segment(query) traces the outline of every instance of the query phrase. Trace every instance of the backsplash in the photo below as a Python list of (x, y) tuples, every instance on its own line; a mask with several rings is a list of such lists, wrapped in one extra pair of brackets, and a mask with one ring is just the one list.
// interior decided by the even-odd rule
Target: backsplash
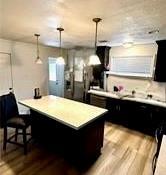
[(133, 89), (134, 90), (136, 91), (136, 94), (141, 94), (145, 96), (148, 94), (152, 94), (154, 99), (156, 99), (160, 100), (165, 101), (166, 98), (165, 93), (166, 83), (160, 83), (150, 80), (141, 79), (137, 79), (125, 77), (121, 77), (110, 75), (107, 79), (107, 89), (110, 93), (111, 92), (113, 91), (113, 87), (115, 86), (120, 87), (118, 86), (123, 86), (122, 94), (123, 93), (131, 93)]

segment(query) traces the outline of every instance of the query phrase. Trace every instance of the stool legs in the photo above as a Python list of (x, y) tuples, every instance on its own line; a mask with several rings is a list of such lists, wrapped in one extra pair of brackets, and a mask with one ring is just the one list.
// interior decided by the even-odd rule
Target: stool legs
[(15, 141), (17, 142), (18, 130), (18, 128), (16, 128), (15, 133)]
[(27, 140), (26, 133), (26, 129), (23, 129), (23, 137), (24, 149), (24, 153), (26, 156), (27, 152)]
[(3, 146), (3, 150), (6, 150), (7, 138), (7, 127), (4, 127), (4, 135)]
[[(23, 128), (22, 130), (23, 140), (24, 153), (26, 156), (27, 152), (27, 137), (26, 128)], [(4, 127), (4, 133), (3, 146), (3, 150), (6, 150), (7, 142), (8, 142), (7, 133), (7, 127)], [(17, 139), (18, 135), (18, 130), (20, 129), (16, 128), (15, 132), (15, 136), (14, 137), (16, 143), (18, 139), (18, 137)], [(11, 143), (10, 141), (9, 143)]]

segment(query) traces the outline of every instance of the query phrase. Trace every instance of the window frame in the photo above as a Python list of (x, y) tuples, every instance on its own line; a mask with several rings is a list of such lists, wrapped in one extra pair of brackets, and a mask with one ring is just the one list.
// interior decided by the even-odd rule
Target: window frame
[[(154, 77), (155, 64), (156, 60), (156, 54), (154, 55), (138, 55), (122, 56), (111, 56), (109, 62), (110, 67), (109, 65), (110, 70), (106, 72), (106, 74), (118, 76), (130, 77), (133, 78), (131, 77), (135, 78), (148, 79), (153, 79)], [(112, 71), (111, 68), (112, 59), (121, 58), (132, 58), (130, 57), (138, 58), (147, 57), (151, 57), (152, 61), (151, 62), (150, 69), (150, 73), (144, 74), (146, 73), (140, 73), (142, 72), (138, 73), (130, 72), (131, 71), (127, 72), (122, 72)]]

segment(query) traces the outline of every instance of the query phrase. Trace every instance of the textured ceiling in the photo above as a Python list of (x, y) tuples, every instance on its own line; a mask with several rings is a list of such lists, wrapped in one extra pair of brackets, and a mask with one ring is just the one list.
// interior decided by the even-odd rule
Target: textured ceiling
[[(143, 43), (152, 42), (157, 39), (166, 39), (166, 0), (0, 0), (0, 38), (8, 39), (27, 42), (35, 42), (34, 33), (41, 33), (40, 43), (51, 46), (58, 46), (59, 35), (55, 28), (62, 26), (65, 30), (62, 34), (62, 43), (63, 47), (87, 46), (92, 47), (94, 43), (94, 37), (95, 25), (92, 21), (92, 18), (99, 17), (103, 19), (99, 25), (98, 40), (109, 40), (108, 45), (118, 45), (128, 41), (132, 41), (135, 43)], [(148, 32), (155, 29), (161, 30), (158, 34), (148, 34)]]

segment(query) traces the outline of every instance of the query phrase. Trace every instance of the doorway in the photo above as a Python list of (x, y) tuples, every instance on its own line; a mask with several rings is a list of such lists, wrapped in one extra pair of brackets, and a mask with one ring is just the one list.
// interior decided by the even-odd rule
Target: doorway
[(48, 59), (49, 75), (49, 95), (53, 95), (57, 96), (64, 97), (64, 65), (58, 64), (57, 63), (56, 58), (49, 57)]
[(11, 54), (9, 53), (0, 52), (0, 96), (9, 92), (10, 87), (11, 88), (13, 89), (13, 84), (12, 69)]

